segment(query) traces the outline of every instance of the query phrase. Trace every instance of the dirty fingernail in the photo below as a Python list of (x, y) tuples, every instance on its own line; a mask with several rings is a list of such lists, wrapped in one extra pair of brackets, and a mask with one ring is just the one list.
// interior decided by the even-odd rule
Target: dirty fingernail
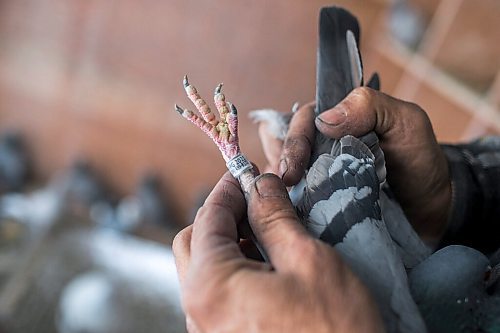
[(336, 126), (340, 125), (346, 120), (347, 116), (346, 111), (341, 105), (337, 105), (336, 107), (328, 111), (326, 111), (317, 117), (317, 121), (318, 120), (323, 123), (330, 126)]
[(276, 197), (280, 197), (284, 198), (288, 197), (288, 193), (285, 186), (279, 178), (272, 174), (265, 174), (258, 177), (255, 182), (256, 191), (261, 198)]
[(279, 175), (282, 179), (288, 170), (288, 164), (286, 158), (285, 158), (281, 160), (279, 166)]

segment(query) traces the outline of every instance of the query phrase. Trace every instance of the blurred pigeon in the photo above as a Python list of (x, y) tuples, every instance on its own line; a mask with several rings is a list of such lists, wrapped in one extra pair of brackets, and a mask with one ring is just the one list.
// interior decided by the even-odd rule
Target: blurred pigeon
[(90, 209), (91, 205), (106, 198), (104, 187), (97, 178), (95, 174), (86, 162), (78, 161), (74, 166), (55, 175), (46, 186), (37, 189), (28, 193), (10, 193), (0, 197), (0, 218), (9, 218), (29, 224), (32, 228), (44, 228), (50, 225), (64, 212), (72, 212), (76, 214), (84, 213)]
[(25, 223), (34, 229), (43, 229), (51, 225), (57, 218), (63, 209), (64, 204), (62, 195), (49, 185), (49, 186), (35, 190), (29, 193), (24, 194), (20, 193), (11, 193), (0, 197), (0, 219), (13, 219), (20, 222)]
[(135, 239), (129, 236), (121, 236), (98, 229), (88, 235), (90, 255), (94, 262), (94, 269), (76, 276), (63, 290), (60, 300), (57, 326), (60, 333), (74, 333), (85, 332), (89, 333), (166, 332), (178, 333), (185, 332), (185, 321), (180, 304), (180, 293), (173, 255), (170, 249), (150, 242)]
[(158, 176), (154, 174), (149, 173), (144, 175), (140, 182), (136, 191), (136, 201), (140, 204), (143, 223), (158, 225), (170, 230), (177, 230), (177, 222), (168, 196), (162, 189), (162, 184)]
[(165, 194), (162, 190), (159, 178), (153, 174), (145, 174), (140, 182), (134, 194), (123, 198), (115, 205), (108, 201), (101, 201), (93, 205), (91, 211), (91, 217), (98, 225), (129, 233), (134, 233), (141, 225), (155, 225), (164, 228), (169, 232), (176, 232), (178, 228), (177, 222)]
[(100, 201), (93, 204), (90, 209), (90, 218), (98, 227), (102, 227), (112, 229), (121, 232), (132, 233), (138, 226), (137, 218), (135, 217), (139, 215), (138, 210), (131, 212), (129, 210), (128, 214), (133, 214), (132, 218), (130, 215), (125, 221), (119, 220), (117, 212), (117, 206), (109, 201)]
[(65, 200), (70, 204), (71, 204), (83, 207), (89, 207), (94, 203), (107, 199), (107, 195), (105, 187), (87, 160), (81, 159), (75, 162), (68, 171), (63, 174), (56, 180), (56, 184), (65, 195)]
[(388, 19), (388, 27), (393, 36), (402, 44), (411, 49), (416, 49), (422, 38), (426, 29), (426, 22), (422, 12), (421, 12), (417, 6), (412, 5), (411, 1), (405, 0), (397, 0), (392, 2)]
[(19, 191), (25, 183), (29, 172), (28, 157), (24, 143), (20, 135), (15, 132), (7, 132), (0, 139), (0, 190), (5, 191)]
[(440, 332), (444, 333), (451, 332), (500, 332), (500, 291), (493, 292), (492, 287), (498, 283), (500, 272), (492, 270), (489, 259), (478, 251), (465, 246), (453, 245), (441, 249), (428, 258), (409, 273), (409, 280), (412, 294), (421, 311), (430, 332)]

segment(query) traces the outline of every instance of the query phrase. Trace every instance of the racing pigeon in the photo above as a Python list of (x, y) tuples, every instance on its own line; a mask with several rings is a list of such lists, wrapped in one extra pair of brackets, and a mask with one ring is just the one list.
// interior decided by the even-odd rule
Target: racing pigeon
[(420, 309), (430, 332), (500, 332), (500, 290), (496, 288), (499, 281), (500, 266), (491, 268), (489, 259), (480, 252), (468, 247), (457, 245), (450, 245), (438, 251), (409, 272), (409, 280), (412, 294)]
[[(347, 263), (371, 291), (378, 306), (388, 332), (428, 332), (420, 310), (428, 318), (425, 307), (433, 312), (437, 307), (425, 302), (425, 280), (435, 284), (438, 289), (442, 276), (427, 280), (435, 271), (424, 268), (438, 258), (439, 252), (433, 255), (413, 229), (385, 182), (386, 174), (384, 156), (375, 133), (369, 133), (360, 138), (346, 136), (338, 140), (328, 138), (316, 131), (309, 168), (301, 181), (290, 190), (290, 197), (305, 227), (313, 235), (335, 247)], [(348, 12), (336, 6), (321, 9), (320, 20), (320, 43), (318, 51), (316, 114), (332, 108), (344, 98), (355, 88), (363, 84), (362, 66), (358, 48), (359, 28), (357, 20)], [(206, 133), (219, 148), (229, 170), (239, 181), (243, 191), (247, 192), (254, 179), (251, 163), (241, 154), (237, 129), (238, 120), (236, 108), (226, 100), (220, 85), (215, 89), (214, 100), (220, 115), (218, 119), (186, 76), (183, 81), (185, 92), (200, 114), (174, 105), (175, 111)], [(488, 332), (496, 332), (497, 323), (494, 318), (498, 304), (495, 298), (485, 298), (486, 307), (462, 321), (468, 323), (481, 316), (483, 324), (469, 327), (477, 327)], [(267, 121), (270, 129), (275, 131), (276, 139), (283, 139), (291, 115), (283, 116), (273, 111), (260, 110), (252, 115), (256, 121)], [(488, 277), (486, 292), (495, 293), (498, 289), (497, 278)], [(369, 88), (380, 89), (379, 75), (374, 75), (368, 82)], [(425, 272), (411, 275), (411, 290), (409, 285), (407, 272)], [(494, 267), (489, 274), (496, 277), (500, 268)], [(481, 265), (481, 259), (476, 255), (471, 261)], [(465, 274), (456, 280), (472, 278), (464, 270)], [(453, 255), (440, 262), (454, 261)], [(438, 320), (440, 313), (432, 313)], [(418, 307), (411, 292), (419, 302)], [(463, 274), (458, 269), (455, 274)]]
[[(335, 141), (317, 132), (310, 167), (304, 179), (290, 191), (290, 196), (305, 226), (313, 235), (334, 246), (371, 291), (377, 302), (387, 330), (391, 332), (426, 332), (426, 327), (409, 290), (405, 265), (415, 266), (431, 254), (407, 222), (404, 235), (399, 234), (403, 214), (397, 203), (390, 201), (388, 195), (382, 195), (385, 201), (382, 208), (393, 210), (386, 225), (384, 212), (381, 208), (381, 187), (385, 181), (385, 161), (376, 134), (370, 133), (359, 139), (349, 136)], [(357, 21), (349, 12), (337, 7), (331, 7), (320, 10), (320, 43), (318, 51), (316, 113), (320, 113), (336, 105), (352, 90), (363, 84), (362, 67), (357, 44), (359, 37), (359, 27)], [(380, 87), (378, 76), (374, 76), (369, 83), (375, 88)], [(391, 237), (390, 230), (397, 232), (397, 243)], [(409, 243), (418, 249), (409, 248)]]
[(0, 191), (20, 191), (27, 180), (29, 169), (29, 165), (28, 154), (22, 138), (18, 132), (10, 131), (3, 134), (0, 140)]

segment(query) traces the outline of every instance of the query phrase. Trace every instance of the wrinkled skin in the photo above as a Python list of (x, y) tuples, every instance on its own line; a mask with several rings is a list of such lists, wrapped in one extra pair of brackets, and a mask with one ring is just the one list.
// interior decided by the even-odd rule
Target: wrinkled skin
[(357, 88), (335, 107), (316, 118), (313, 103), (305, 105), (294, 115), (285, 141), (272, 140), (263, 126), (259, 130), (269, 164), (267, 169), (282, 177), (282, 183), (277, 176), (267, 175), (259, 177), (248, 198), (248, 218), (256, 237), (269, 255), (272, 265), (249, 259), (251, 251), (247, 241), (238, 239), (238, 228), (244, 223), (245, 201), (237, 182), (228, 174), (224, 175), (198, 213), (193, 225), (183, 230), (174, 240), (174, 251), (181, 282), (183, 306), (186, 312), (188, 329), (193, 333), (200, 332), (383, 332), (381, 319), (367, 290), (341, 259), (334, 249), (310, 237), (301, 226), (290, 202), (284, 185), (292, 186), (301, 179), (308, 165), (316, 127), (324, 135), (337, 139), (346, 134), (361, 136), (371, 131), (376, 131), (385, 154), (389, 183), (417, 231), (426, 239), (438, 240), (445, 229), (451, 202), (451, 186), (447, 162), (437, 142), (427, 115), (416, 105), (398, 100), (368, 88)]
[[(275, 175), (267, 174), (257, 177), (248, 197), (248, 212), (246, 208), (245, 200), (237, 181), (227, 172), (216, 186), (197, 215), (194, 224), (181, 231), (174, 240), (174, 252), (181, 282), (182, 301), (187, 317), (188, 330), (192, 333), (201, 332), (383, 332), (382, 323), (375, 305), (367, 290), (342, 260), (333, 248), (311, 237), (300, 224), (283, 182)], [(257, 239), (269, 256), (273, 269), (270, 264), (248, 258), (248, 242), (239, 240), (237, 228), (244, 223), (245, 212)]]
[[(281, 176), (285, 184), (289, 186), (297, 184), (308, 166), (311, 153), (311, 143), (314, 143), (314, 131), (315, 127), (326, 136), (337, 139), (348, 134), (359, 137), (373, 131), (378, 135), (386, 160), (387, 180), (413, 226), (423, 239), (435, 243), (441, 238), (446, 228), (451, 202), (451, 185), (447, 160), (437, 141), (427, 114), (417, 105), (400, 100), (363, 86), (354, 90), (338, 105), (316, 117), (314, 113), (314, 103), (303, 105), (293, 116), (287, 136), (284, 142), (269, 141), (282, 147), (272, 146), (273, 151), (281, 150), (279, 161), (275, 160), (276, 152), (272, 155), (266, 152), (271, 149), (263, 145), (271, 167), (269, 170)], [(263, 143), (267, 141), (270, 134), (259, 129)]]

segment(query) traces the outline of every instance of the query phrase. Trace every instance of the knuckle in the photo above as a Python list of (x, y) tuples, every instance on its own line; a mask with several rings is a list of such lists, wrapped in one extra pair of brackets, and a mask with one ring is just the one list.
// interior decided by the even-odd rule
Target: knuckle
[(289, 157), (297, 158), (298, 157), (303, 157), (305, 151), (311, 150), (312, 143), (307, 135), (300, 133), (286, 138), (283, 148), (284, 153)]
[(180, 231), (174, 238), (172, 244), (172, 248), (174, 253), (178, 253), (184, 249), (188, 246), (191, 240), (192, 228), (192, 226), (188, 226)]
[(298, 223), (298, 219), (296, 214), (292, 207), (286, 207), (284, 208), (278, 208), (270, 210), (271, 211), (262, 212), (258, 218), (259, 222), (264, 232), (265, 231), (284, 221), (290, 221)]
[(407, 110), (408, 110), (414, 114), (420, 116), (426, 116), (426, 114), (424, 110), (417, 104), (413, 102), (409, 101), (404, 101), (404, 105), (405, 105)]
[(424, 122), (430, 122), (430, 120), (427, 114), (420, 106), (415, 103), (411, 102), (407, 102), (408, 104), (408, 108), (412, 110), (414, 115), (421, 121)]
[(431, 123), (430, 119), (428, 115), (419, 105), (412, 102), (405, 102), (407, 113), (409, 115), (408, 120), (411, 123), (407, 125), (412, 127), (431, 128)]
[(377, 93), (376, 91), (368, 87), (357, 87), (352, 91), (350, 95), (353, 96), (358, 107), (367, 107), (372, 106)]

